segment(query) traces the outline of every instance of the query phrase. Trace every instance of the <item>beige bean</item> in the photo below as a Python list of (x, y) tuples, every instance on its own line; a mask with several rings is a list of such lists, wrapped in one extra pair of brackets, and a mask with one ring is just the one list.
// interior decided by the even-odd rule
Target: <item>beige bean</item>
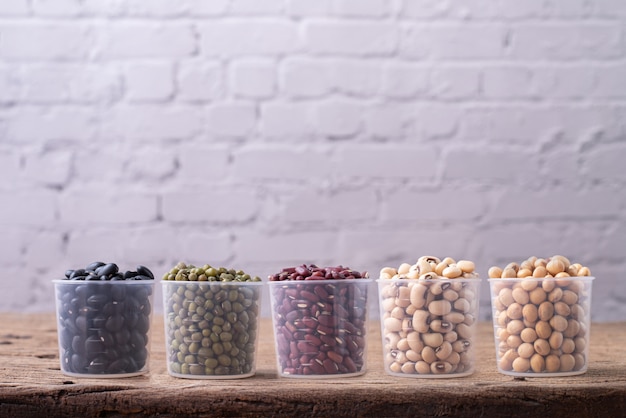
[(532, 371), (536, 373), (541, 373), (545, 368), (545, 360), (543, 356), (539, 354), (534, 354), (530, 359), (530, 366)]
[(426, 345), (421, 352), (421, 356), (423, 360), (424, 361), (429, 364), (430, 364), (437, 360), (437, 358), (433, 347)]
[(516, 278), (517, 276), (517, 271), (512, 268), (505, 268), (502, 273), (502, 278)]
[(520, 267), (518, 263), (512, 262), (505, 266), (505, 270), (508, 269), (514, 270), (517, 274), (517, 270), (518, 272)]
[(417, 361), (415, 364), (415, 369), (418, 374), (430, 374), (431, 370), (430, 369), (430, 364), (424, 361)]
[(526, 343), (523, 343), (517, 347), (518, 355), (522, 358), (524, 358), (529, 359), (535, 352), (533, 344), (525, 342)]
[(458, 281), (451, 281), (449, 282), (450, 286), (450, 289), (454, 290), (455, 292), (459, 293), (459, 297), (461, 297), (461, 294), (458, 292), (460, 292), (464, 289), (463, 284), (462, 282)]
[(475, 321), (475, 317), (472, 315), (468, 313), (467, 315), (466, 313), (464, 319), (463, 323), (469, 326), (473, 325)]
[(562, 372), (569, 372), (573, 370), (575, 366), (576, 362), (574, 356), (570, 354), (563, 354), (560, 358), (560, 369), (558, 369)]
[(417, 352), (413, 350), (410, 349), (406, 351), (406, 356), (409, 361), (416, 362), (422, 360), (421, 355)]
[(450, 288), (445, 290), (444, 290), (442, 295), (444, 299), (449, 301), (452, 302), (456, 301), (459, 297), (458, 292)]
[(521, 319), (523, 315), (523, 309), (521, 304), (516, 302), (515, 302), (508, 306), (508, 307), (506, 311), (507, 313), (508, 318), (513, 319)]
[(572, 356), (574, 356), (575, 362), (574, 370), (579, 370), (583, 369), (586, 363), (584, 355), (580, 353), (576, 353)]
[(502, 276), (502, 269), (496, 266), (492, 266), (494, 267), (489, 268), (488, 273), (488, 277), (491, 278), (501, 278)]
[(410, 349), (410, 347), (406, 338), (402, 338), (398, 341), (397, 348), (397, 349), (402, 351), (405, 352)]
[(475, 266), (474, 262), (467, 260), (459, 260), (456, 264), (458, 268), (459, 268), (465, 273), (470, 273), (474, 272), (475, 268)]
[(563, 293), (562, 289), (559, 287), (555, 287), (548, 295), (548, 301), (552, 302), (552, 303), (560, 301), (562, 297)]
[(527, 372), (529, 370), (530, 366), (530, 362), (528, 358), (517, 357), (513, 362), (512, 365), (513, 371), (521, 373)]
[(535, 351), (539, 354), (543, 356), (548, 355), (550, 352), (551, 348), (549, 342), (545, 339), (537, 339), (533, 344)]
[(416, 372), (415, 367), (415, 363), (410, 361), (405, 362), (407, 363), (402, 364), (401, 368), (401, 372), (405, 374), (415, 374)]
[(563, 295), (561, 300), (568, 305), (573, 305), (577, 303), (578, 299), (578, 295), (572, 291), (570, 290), (563, 290)]
[(507, 308), (510, 304), (515, 302), (515, 301), (512, 295), (512, 289), (508, 288), (503, 288), (499, 293), (498, 298), (501, 303)]
[(453, 366), (459, 364), (461, 361), (461, 356), (458, 352), (454, 351), (453, 350), (447, 358), (446, 361), (453, 365)]
[(497, 314), (497, 320), (499, 325), (505, 327), (510, 322), (510, 318), (508, 316), (506, 311), (503, 311)]
[(507, 346), (511, 348), (518, 348), (523, 342), (520, 336), (516, 335), (511, 335), (507, 338), (506, 342)]
[(443, 342), (443, 335), (440, 333), (424, 333), (426, 334), (422, 334), (422, 340), (425, 345), (431, 347), (435, 348), (440, 346)]
[(573, 339), (571, 338), (564, 338), (561, 347), (562, 352), (566, 354), (570, 354), (574, 352), (576, 347), (575, 348), (575, 343)]
[(392, 309), (391, 313), (390, 313), (392, 318), (398, 319), (401, 320), (404, 318), (405, 314), (405, 312), (403, 308), (399, 307), (396, 307)]
[(537, 334), (534, 328), (526, 328), (520, 333), (520, 337), (523, 342), (528, 343), (533, 343), (537, 338)]
[(537, 321), (538, 317), (538, 311), (537, 307), (533, 304), (526, 304), (522, 309), (522, 316), (524, 320), (524, 321), (528, 321), (530, 323), (534, 323)]
[(404, 276), (409, 279), (418, 279), (420, 275), (420, 272), (417, 270), (411, 270)]
[[(538, 281), (533, 279), (527, 279), (529, 280), (525, 280), (520, 283), (520, 287), (524, 290), (528, 292), (530, 292), (538, 287)], [(518, 274), (519, 276), (519, 271)]]
[(410, 302), (412, 306), (419, 309), (423, 307), (426, 301), (425, 294), (428, 289), (426, 286), (420, 283), (414, 283), (411, 287), (410, 294)]
[(549, 323), (553, 329), (559, 332), (562, 332), (566, 330), (568, 325), (568, 322), (566, 318), (560, 315), (554, 315), (549, 321)]
[(555, 275), (566, 270), (566, 268), (564, 262), (560, 259), (552, 257), (548, 262), (546, 266), (547, 270), (550, 274)]
[(402, 327), (402, 323), (399, 319), (391, 317), (384, 319), (384, 327), (387, 332), (396, 332), (400, 331)]
[(565, 337), (572, 338), (577, 336), (580, 331), (580, 324), (577, 320), (573, 319), (569, 319), (568, 321), (567, 319), (567, 327), (564, 332), (563, 331)]
[(533, 304), (538, 305), (545, 301), (547, 298), (547, 292), (540, 287), (537, 287), (537, 288), (530, 291), (529, 294), (529, 299)]
[(550, 373), (554, 373), (559, 371), (560, 367), (560, 360), (558, 356), (551, 354), (547, 356), (546, 355), (545, 361), (546, 371)]
[(439, 276), (443, 276), (443, 272), (449, 265), (450, 264), (444, 261), (443, 261), (439, 263), (438, 263), (434, 269), (432, 270)]
[(591, 275), (591, 273), (588, 267), (582, 267), (578, 270), (577, 275), (578, 277), (589, 276)]
[(532, 276), (532, 272), (530, 269), (524, 268), (520, 268), (517, 273), (517, 278), (523, 278)]
[(515, 302), (519, 303), (523, 305), (528, 303), (529, 301), (529, 294), (525, 290), (520, 287), (512, 290), (512, 296), (515, 301)]
[(581, 353), (585, 351), (587, 343), (586, 344), (586, 339), (583, 337), (577, 337), (574, 339), (575, 345), (575, 350), (577, 353)]
[(383, 274), (384, 275), (389, 276), (389, 278), (397, 274), (397, 270), (391, 267), (386, 267), (382, 269), (381, 270), (380, 272), (381, 278)]
[(550, 302), (546, 301), (542, 303), (541, 303), (538, 308), (538, 316), (541, 321), (549, 321), (554, 315), (554, 305)]
[[(550, 292), (556, 287), (556, 283), (552, 280), (545, 280), (543, 281), (542, 282), (542, 286), (543, 290), (549, 293)], [(546, 270), (546, 275), (543, 277), (549, 277), (549, 275)]]
[(551, 348), (554, 349), (560, 349), (561, 346), (563, 341), (563, 336), (562, 332), (554, 331), (549, 338), (549, 343)]
[(543, 278), (546, 276), (547, 272), (545, 266), (539, 265), (541, 266), (537, 266), (533, 271), (533, 277), (536, 278)]
[(424, 333), (428, 332), (429, 328), (428, 320), (430, 315), (428, 311), (422, 310), (418, 310), (414, 312), (412, 320), (412, 325), (414, 330), (420, 333)]
[(554, 303), (554, 309), (556, 314), (566, 317), (570, 315), (571, 310), (569, 306), (565, 303), (561, 301), (559, 302)]
[(538, 321), (535, 326), (535, 330), (536, 332), (538, 337), (542, 339), (548, 339), (552, 333), (552, 328), (548, 322), (544, 321)]
[(444, 299), (440, 300), (436, 300), (432, 302), (428, 305), (428, 309), (430, 313), (434, 315), (441, 316), (445, 315), (451, 312), (452, 306), (450, 302)]
[(525, 327), (525, 326), (521, 320), (511, 320), (507, 325), (507, 331), (512, 335), (519, 335), (519, 334)]

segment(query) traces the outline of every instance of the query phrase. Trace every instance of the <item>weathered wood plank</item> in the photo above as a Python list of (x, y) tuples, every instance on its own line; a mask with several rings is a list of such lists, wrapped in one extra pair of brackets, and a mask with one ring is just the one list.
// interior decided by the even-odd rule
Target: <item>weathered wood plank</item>
[(208, 415), (213, 416), (411, 416), (529, 416), (626, 416), (626, 323), (593, 324), (591, 332), (590, 363), (587, 374), (566, 378), (537, 378), (518, 380), (497, 373), (491, 323), (479, 324), (477, 348), (477, 372), (470, 377), (453, 379), (423, 379), (395, 378), (385, 374), (382, 364), (380, 331), (377, 321), (370, 325), (368, 340), (367, 374), (359, 377), (315, 380), (290, 379), (277, 377), (271, 321), (262, 320), (257, 372), (254, 377), (240, 380), (189, 380), (170, 377), (166, 370), (162, 317), (154, 317), (150, 363), (151, 371), (149, 375), (123, 379), (80, 379), (64, 375), (59, 371), (56, 328), (53, 314), (0, 314), (0, 416), (22, 417), (39, 416), (150, 416), (172, 417)]

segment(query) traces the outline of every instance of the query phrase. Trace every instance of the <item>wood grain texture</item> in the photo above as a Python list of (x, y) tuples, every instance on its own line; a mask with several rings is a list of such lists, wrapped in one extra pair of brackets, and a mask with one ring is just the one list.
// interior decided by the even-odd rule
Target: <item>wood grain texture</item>
[(497, 372), (491, 323), (480, 323), (478, 333), (477, 370), (472, 376), (452, 379), (413, 379), (388, 376), (383, 370), (380, 331), (377, 321), (371, 321), (368, 338), (367, 374), (358, 377), (308, 380), (277, 377), (271, 320), (262, 319), (256, 376), (250, 378), (235, 380), (189, 380), (168, 376), (166, 368), (162, 316), (154, 317), (150, 363), (151, 371), (148, 375), (122, 379), (77, 379), (60, 373), (55, 319), (53, 314), (4, 314), (0, 315), (0, 417), (60, 416), (158, 416), (162, 417), (215, 416), (257, 417), (262, 416), (356, 416), (360, 417), (427, 416), (494, 417), (525, 416), (626, 416), (626, 323), (593, 324), (591, 331), (590, 364), (586, 374), (567, 378), (531, 378), (517, 380)]

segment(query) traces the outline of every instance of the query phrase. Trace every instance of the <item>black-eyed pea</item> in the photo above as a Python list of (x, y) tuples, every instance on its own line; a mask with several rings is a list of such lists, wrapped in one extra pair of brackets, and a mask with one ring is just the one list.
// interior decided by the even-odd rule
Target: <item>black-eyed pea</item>
[(394, 309), (395, 305), (396, 306), (394, 298), (385, 298), (387, 299), (383, 299), (382, 306), (384, 312), (389, 312)]
[(537, 307), (533, 304), (526, 304), (522, 309), (522, 316), (525, 322), (534, 323), (537, 321), (538, 317), (538, 311)]
[(507, 325), (507, 330), (510, 335), (519, 335), (520, 333), (525, 327), (524, 323), (520, 320), (511, 320)]
[(537, 334), (534, 328), (526, 328), (520, 333), (520, 337), (523, 342), (528, 343), (533, 343), (536, 339), (537, 341)]
[(554, 373), (559, 371), (560, 369), (560, 361), (559, 356), (552, 354), (551, 354), (545, 357), (545, 364), (546, 368), (545, 370), (550, 373)]
[(535, 351), (539, 354), (543, 356), (545, 356), (549, 354), (551, 350), (551, 348), (549, 342), (545, 339), (538, 339), (534, 341), (533, 346)]
[(452, 366), (449, 362), (443, 361), (437, 361), (431, 364), (431, 372), (434, 374), (447, 374), (452, 372)]
[(522, 318), (523, 314), (523, 309), (521, 304), (516, 302), (515, 302), (508, 306), (508, 307), (506, 311), (508, 317), (512, 320), (518, 319)]
[(437, 274), (439, 276), (443, 276), (443, 272), (449, 265), (449, 264), (443, 261), (439, 263), (438, 263), (433, 270), (433, 272)]
[(390, 315), (393, 319), (394, 318), (401, 320), (405, 317), (405, 312), (403, 308), (396, 306), (391, 310)]
[(435, 280), (439, 279), (439, 276), (434, 272), (430, 272), (420, 275), (419, 280), (426, 281)]
[(506, 342), (507, 346), (511, 348), (518, 348), (523, 342), (520, 336), (516, 335), (511, 335), (507, 338)]
[(403, 286), (398, 288), (398, 295), (396, 299), (396, 305), (405, 308), (409, 305), (411, 304), (410, 297), (410, 290), (407, 286)]
[(554, 307), (553, 303), (546, 301), (540, 304), (538, 308), (538, 316), (541, 321), (549, 321), (554, 315)]
[(417, 308), (411, 304), (405, 308), (405, 313), (410, 316), (411, 316), (419, 309)]
[(415, 363), (415, 369), (418, 374), (429, 374), (431, 373), (430, 364), (425, 361), (422, 360)]
[(561, 259), (552, 257), (548, 262), (546, 266), (547, 271), (551, 274), (555, 275), (566, 270), (565, 264), (564, 263)]
[(401, 330), (402, 328), (402, 323), (399, 319), (391, 317), (384, 319), (384, 327), (387, 333), (388, 332), (397, 332)]
[(424, 333), (428, 332), (429, 328), (429, 319), (430, 315), (428, 311), (422, 310), (418, 310), (413, 313), (412, 325), (414, 330), (420, 333)]
[(491, 278), (501, 278), (502, 276), (503, 271), (500, 267), (494, 266), (488, 269), (488, 277)]
[(463, 313), (467, 313), (471, 309), (471, 305), (470, 303), (467, 299), (463, 298), (458, 298), (460, 299), (455, 300), (453, 304), (453, 306), (454, 310)]
[(400, 373), (402, 370), (402, 364), (394, 361), (389, 366), (390, 371), (394, 373)]
[(451, 331), (444, 334), (444, 341), (447, 341), (453, 343), (458, 340), (458, 335), (456, 331)]
[(411, 317), (407, 318), (404, 318), (402, 321), (402, 327), (401, 331), (405, 334), (409, 333), (407, 332), (412, 332), (414, 329), (412, 325), (412, 321)]
[(575, 347), (575, 352), (579, 353), (583, 353), (585, 351), (587, 343), (585, 338), (583, 337), (577, 337), (574, 339)]
[(407, 357), (405, 352), (398, 350), (395, 354), (395, 359), (397, 363), (403, 364), (408, 361)]
[(514, 361), (513, 360), (512, 367), (513, 371), (516, 372), (523, 373), (528, 371), (530, 367), (530, 362), (528, 358), (517, 357)]
[(421, 352), (421, 356), (423, 360), (424, 361), (429, 364), (431, 364), (437, 360), (436, 354), (433, 347), (426, 345)]
[(461, 339), (467, 339), (467, 340), (471, 339), (472, 335), (472, 328), (468, 325), (464, 323), (461, 323), (456, 326), (456, 331), (458, 335)]
[(512, 290), (512, 296), (515, 301), (515, 302), (519, 303), (523, 305), (528, 303), (529, 301), (529, 293), (520, 287)]
[(418, 279), (420, 275), (420, 272), (417, 270), (412, 270), (406, 273), (406, 278), (411, 279)]
[(426, 293), (426, 297), (425, 306), (427, 306), (436, 299), (437, 296), (431, 291), (430, 291)]
[[(543, 281), (542, 282), (542, 286), (543, 290), (549, 293), (556, 287), (556, 283), (554, 281), (550, 280), (545, 280)], [(551, 276), (549, 274), (546, 270), (546, 274), (547, 275), (543, 276), (547, 278)]]
[(405, 352), (410, 349), (410, 347), (406, 338), (402, 338), (398, 341), (397, 345), (397, 349), (403, 352)]
[(567, 304), (568, 305), (573, 305), (577, 303), (578, 301), (578, 295), (574, 292), (570, 290), (564, 290), (562, 296), (561, 301)]
[(469, 340), (460, 340), (460, 339), (452, 343), (452, 347), (455, 352), (459, 353), (463, 353), (467, 351), (470, 348), (471, 344)]
[(449, 278), (455, 278), (460, 277), (463, 273), (463, 272), (457, 265), (453, 264), (445, 268), (442, 272), (442, 276)]
[(451, 312), (452, 308), (452, 304), (448, 301), (444, 299), (440, 300), (434, 300), (428, 305), (428, 309), (431, 314), (438, 316), (442, 316), (447, 314)]
[(387, 332), (385, 335), (385, 339), (392, 350), (394, 350), (398, 348), (398, 344), (401, 338), (400, 337), (397, 333), (393, 332)]
[(562, 332), (566, 330), (568, 325), (568, 322), (566, 318), (560, 315), (554, 315), (549, 321), (549, 323), (554, 330), (560, 332)]
[(423, 274), (428, 273), (433, 271), (433, 269), (431, 263), (426, 260), (418, 260), (418, 261), (415, 265), (420, 274)]
[(546, 266), (537, 266), (533, 271), (533, 275), (532, 273), (533, 278), (544, 278), (548, 273), (545, 267)]
[(568, 321), (567, 319), (567, 328), (565, 329), (563, 333), (565, 337), (569, 338), (573, 338), (577, 336), (579, 334), (580, 330), (580, 324), (577, 320), (573, 319), (569, 319)]
[(511, 303), (515, 302), (515, 301), (512, 295), (512, 289), (508, 288), (504, 288), (499, 292), (498, 297), (499, 301), (506, 307), (508, 307)]
[(545, 369), (545, 360), (543, 356), (539, 354), (534, 354), (530, 359), (530, 366), (532, 371), (536, 373), (540, 373), (544, 371)]
[(548, 339), (552, 333), (552, 328), (548, 322), (546, 321), (538, 321), (535, 325), (535, 330), (539, 339)]
[(415, 368), (415, 363), (410, 361), (408, 361), (401, 365), (401, 372), (405, 374), (414, 374), (416, 373)]
[(410, 349), (406, 351), (406, 356), (408, 360), (412, 362), (416, 362), (422, 360), (422, 358), (420, 354), (420, 352)]
[(397, 270), (391, 267), (386, 267), (380, 270), (380, 278), (383, 279), (390, 279), (397, 274)]
[[(464, 323), (466, 316), (459, 312), (451, 312), (448, 314), (444, 315), (444, 322), (449, 323), (456, 325), (457, 324)], [(445, 329), (446, 332), (450, 329)]]
[(534, 344), (528, 343), (521, 343), (517, 348), (518, 355), (522, 358), (529, 359), (530, 359), (535, 352), (533, 345)]
[(437, 319), (430, 321), (430, 328), (433, 332), (440, 333), (444, 333), (449, 331), (453, 328), (453, 324), (449, 321), (445, 319), (443, 320)]
[(450, 288), (444, 290), (442, 295), (444, 299), (449, 301), (452, 302), (457, 301), (459, 297), (458, 292)]
[(407, 274), (409, 271), (411, 267), (411, 265), (407, 263), (403, 263), (398, 267), (397, 272), (398, 274), (403, 275)]
[(586, 360), (585, 362), (585, 357), (583, 354), (579, 353), (576, 353), (572, 356), (574, 356), (575, 362), (574, 370), (580, 370), (585, 366)]
[(570, 354), (574, 352), (575, 350), (575, 343), (573, 339), (571, 338), (564, 338), (561, 347), (562, 352), (565, 354)]
[(550, 335), (548, 341), (552, 350), (560, 349), (561, 346), (563, 341), (563, 335), (561, 332), (555, 331)]
[(424, 347), (424, 345), (422, 341), (418, 332), (411, 332), (407, 335), (406, 339), (409, 345), (410, 349), (419, 353), (421, 352)]
[[(463, 289), (464, 284), (462, 282), (458, 281), (451, 281), (450, 284), (450, 289), (458, 293), (459, 292)], [(459, 296), (460, 298), (460, 295)]]
[(542, 288), (541, 287), (537, 287), (529, 292), (529, 301), (534, 304), (537, 305), (541, 304), (542, 302), (546, 301), (547, 297), (547, 292)]
[(435, 353), (438, 359), (443, 360), (445, 360), (452, 354), (453, 350), (451, 343), (447, 342), (444, 341), (439, 347), (435, 348)]
[(469, 314), (465, 314), (463, 323), (469, 326), (473, 325), (475, 322), (475, 318), (473, 315)]
[(443, 342), (443, 335), (440, 333), (424, 333), (426, 334), (422, 334), (422, 340), (425, 345), (434, 348), (439, 347)]
[(473, 273), (475, 269), (475, 265), (472, 261), (466, 260), (459, 260), (456, 264), (458, 268), (459, 268), (465, 273)]
[(558, 369), (562, 372), (569, 372), (573, 370), (576, 362), (574, 356), (570, 354), (564, 354), (560, 356), (560, 369)]

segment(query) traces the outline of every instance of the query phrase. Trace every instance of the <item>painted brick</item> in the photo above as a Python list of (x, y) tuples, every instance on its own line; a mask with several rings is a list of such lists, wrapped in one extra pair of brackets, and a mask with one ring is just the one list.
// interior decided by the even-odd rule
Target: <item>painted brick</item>
[(19, 265), (19, 261), (24, 247), (23, 242), (26, 235), (24, 231), (14, 226), (10, 226), (9, 221), (10, 221), (9, 217), (2, 216), (0, 224), (3, 226), (3, 232), (0, 236), (0, 263), (6, 266), (9, 265)]
[(32, 8), (35, 15), (55, 17), (74, 17), (81, 14), (81, 2), (78, 0), (32, 0)]
[[(63, 232), (44, 230), (31, 234), (25, 242), (24, 258), (30, 260), (29, 267), (37, 270), (49, 268), (56, 265), (64, 256), (63, 252), (64, 246)], [(61, 275), (63, 270), (59, 270)]]
[(362, 17), (379, 18), (389, 15), (393, 6), (393, 3), (385, 0), (334, 0), (332, 6), (333, 13), (340, 16), (355, 17)]
[(596, 71), (597, 75), (595, 88), (591, 89), (591, 96), (598, 98), (626, 98), (626, 65), (622, 63), (618, 64), (612, 64), (597, 66)]
[(582, 99), (590, 96), (593, 92), (596, 81), (595, 67), (588, 64), (576, 65), (578, 64), (566, 64), (568, 65), (548, 66), (540, 66), (532, 69), (533, 75), (532, 85), (531, 89), (535, 92), (537, 96), (543, 96), (551, 98), (568, 99)]
[(349, 144), (335, 150), (335, 159), (338, 162), (333, 165), (336, 177), (351, 179), (363, 179), (367, 181), (373, 179), (379, 179), (402, 178), (414, 180), (434, 180), (436, 172), (439, 154), (436, 148), (428, 145), (417, 146), (400, 144), (391, 146), (390, 144)]
[(140, 105), (122, 105), (114, 107), (105, 115), (103, 123), (103, 134), (110, 137), (121, 137), (145, 140), (172, 139), (189, 138), (194, 136), (200, 132), (204, 122), (201, 110), (195, 107), (183, 106), (164, 106), (150, 104)]
[(87, 107), (57, 106), (51, 108), (34, 106), (23, 106), (13, 110), (7, 120), (6, 137), (9, 142), (46, 141), (59, 140), (88, 141), (96, 135), (96, 125), (94, 124), (96, 117), (94, 110)]
[(265, 98), (272, 97), (276, 89), (276, 67), (273, 61), (269, 60), (250, 59), (234, 61), (231, 65), (230, 72), (231, 76), (230, 83), (230, 91), (239, 96), (250, 98)]
[(182, 260), (186, 260), (196, 265), (203, 265), (209, 261), (213, 265), (226, 265), (233, 254), (232, 245), (232, 241), (228, 233), (224, 231), (208, 233), (204, 231), (190, 230), (182, 233), (178, 238), (179, 258)]
[(377, 212), (377, 198), (373, 191), (361, 190), (354, 190), (331, 193), (316, 193), (309, 190), (303, 190), (287, 198), (282, 219), (287, 222), (355, 222), (375, 219)]
[(0, 104), (8, 104), (14, 102), (19, 98), (22, 88), (17, 71), (14, 67), (4, 66), (0, 66)]
[(179, 147), (178, 155), (176, 160), (179, 167), (178, 170), (181, 181), (187, 184), (202, 184), (208, 181), (216, 181), (223, 180), (229, 169), (229, 160), (230, 154), (229, 149), (221, 145), (208, 146), (204, 144), (200, 145), (190, 145)]
[(172, 65), (170, 63), (158, 62), (140, 62), (126, 65), (124, 71), (126, 92), (126, 96), (129, 101), (162, 101), (166, 100), (172, 96), (174, 92), (174, 77)]
[(511, 53), (513, 58), (524, 59), (564, 60), (571, 59), (599, 59), (616, 57), (623, 53), (620, 25), (616, 23), (545, 23), (531, 24), (516, 25), (512, 30)]
[(527, 0), (523, 2), (519, 2), (515, 0), (499, 0), (498, 5), (498, 16), (499, 16), (505, 19), (529, 19), (540, 18), (546, 15), (546, 6), (547, 8), (546, 0)]
[(78, 60), (87, 58), (91, 47), (93, 47), (93, 37), (88, 26), (78, 23), (56, 23), (46, 22), (40, 24), (28, 21), (23, 22), (0, 22), (0, 32), (3, 40), (0, 44), (0, 58), (6, 59), (29, 60)]
[(30, 11), (29, 4), (28, 0), (13, 0), (13, 1), (0, 2), (0, 16), (23, 16), (28, 15)]
[(228, 103), (224, 102), (213, 105), (208, 109), (207, 127), (210, 132), (217, 135), (232, 136), (245, 136), (251, 133), (255, 129), (257, 119), (255, 107), (249, 104), (241, 103)]
[(626, 17), (626, 5), (623, 1), (619, 0), (594, 0), (591, 5), (593, 10), (592, 11), (592, 15), (607, 18)]
[(135, 148), (126, 155), (127, 160), (124, 172), (125, 176), (137, 183), (142, 182), (153, 184), (158, 184), (174, 175), (178, 168), (178, 163), (174, 154), (171, 149), (160, 147), (155, 147), (149, 146), (147, 147)]
[(547, 8), (548, 16), (562, 18), (583, 18), (589, 15), (591, 11), (592, 3), (586, 0), (572, 0), (568, 1), (550, 0), (547, 3)]
[(331, 82), (335, 91), (351, 96), (371, 96), (375, 95), (380, 91), (382, 82), (382, 66), (377, 62), (369, 62), (355, 59), (353, 60), (333, 60), (328, 63), (329, 70), (331, 75)]
[(429, 89), (429, 72), (424, 66), (398, 61), (391, 61), (383, 66), (381, 93), (386, 96), (399, 99), (405, 99), (412, 98), (424, 95)]
[(476, 97), (480, 95), (481, 83), (481, 74), (480, 69), (475, 67), (453, 66), (439, 66), (432, 69), (430, 73), (429, 90), (434, 97), (445, 99), (468, 99)]
[(0, 150), (0, 190), (13, 189), (17, 187), (19, 182), (16, 180), (22, 176), (20, 164), (20, 156), (17, 151), (5, 150), (7, 151)]
[(264, 181), (269, 179), (295, 181), (318, 180), (329, 175), (332, 166), (326, 154), (318, 150), (312, 150), (308, 148), (274, 145), (252, 145), (240, 149), (233, 152), (232, 172), (237, 179)]
[(414, 106), (407, 104), (388, 103), (379, 105), (369, 106), (364, 110), (364, 115), (365, 133), (369, 136), (386, 140), (393, 138), (398, 138), (406, 136), (414, 131), (415, 127), (413, 126)]
[(431, 105), (418, 107), (415, 112), (415, 124), (419, 127), (417, 128), (425, 138), (432, 139), (443, 138), (452, 136), (458, 129), (461, 112), (457, 106), (433, 104)]
[(358, 102), (349, 101), (332, 100), (320, 103), (316, 106), (316, 124), (319, 132), (330, 137), (345, 137), (354, 135), (360, 130), (362, 121), (362, 107)]
[(325, 16), (330, 13), (332, 0), (318, 0), (313, 2), (309, 0), (288, 0), (287, 9), (289, 15), (302, 17), (321, 16)]
[(606, 180), (610, 179), (615, 180), (626, 181), (626, 172), (623, 166), (623, 162), (626, 157), (626, 146), (622, 144), (611, 146), (609, 145), (590, 150), (584, 154), (583, 159), (584, 161), (585, 175), (590, 178)]
[(448, 2), (444, 2), (436, 0), (407, 0), (401, 2), (400, 16), (407, 18), (427, 19), (442, 17), (447, 14), (451, 6)]
[[(210, 192), (208, 199), (203, 195), (196, 192), (172, 192), (164, 193), (162, 197), (162, 211), (164, 220), (171, 222), (184, 222), (189, 223), (200, 222), (204, 223), (243, 222), (248, 221), (253, 218), (258, 209), (258, 204), (255, 192), (244, 190), (223, 190), (215, 189)], [(222, 202), (223, 204), (216, 205), (211, 202)]]
[(81, 5), (82, 11), (85, 16), (98, 16), (115, 17), (124, 16), (126, 13), (128, 4), (126, 0), (109, 0), (105, 1), (99, 0), (81, 0)]
[(254, 231), (237, 233), (233, 246), (237, 254), (245, 254), (247, 262), (290, 261), (294, 264), (318, 262), (323, 259), (330, 259), (334, 257), (337, 244), (333, 235), (321, 231), (299, 232), (284, 234), (272, 234)]
[(229, 9), (230, 14), (243, 15), (250, 15), (254, 16), (263, 15), (280, 15), (285, 9), (284, 0), (265, 0), (261, 2), (254, 0), (232, 0)]
[[(2, 311), (7, 312), (11, 311), (16, 312), (22, 311), (34, 305), (37, 301), (32, 295), (32, 290), (38, 281), (37, 272), (29, 273), (25, 278), (23, 266), (18, 267), (7, 267), (5, 271), (6, 277), (21, 278), (18, 280), (14, 279), (10, 280), (7, 279), (0, 281), (0, 291), (3, 297)], [(49, 307), (52, 312), (51, 307)]]
[(382, 215), (384, 220), (407, 221), (470, 221), (479, 219), (486, 209), (486, 202), (478, 198), (474, 192), (459, 190), (439, 190), (434, 192), (429, 190), (417, 191), (398, 190), (384, 197), (381, 207)]
[(95, 260), (103, 260), (103, 262), (116, 262), (121, 264), (125, 252), (128, 248), (126, 241), (128, 234), (128, 228), (98, 227), (91, 225), (91, 226), (75, 230), (69, 235), (67, 245), (66, 253), (69, 260), (76, 260), (64, 268), (67, 268), (85, 265)]
[(173, 17), (185, 15), (189, 7), (187, 3), (189, 1), (177, 1), (173, 2), (166, 0), (154, 0), (147, 2), (140, 0), (127, 0), (125, 7), (126, 7), (128, 16), (139, 17)]
[(291, 53), (297, 50), (299, 45), (299, 39), (297, 25), (291, 21), (272, 19), (257, 19), (253, 20), (237, 19), (231, 19), (199, 26), (201, 54), (205, 56), (224, 56), (229, 57), (248, 54), (261, 55), (277, 55)]
[(415, 58), (448, 59), (452, 60), (471, 59), (502, 59), (505, 55), (507, 36), (507, 29), (504, 25), (496, 24), (468, 23), (464, 25), (450, 24), (427, 24), (411, 27), (403, 36), (400, 43), (399, 52), (402, 57)]
[(219, 63), (215, 62), (199, 61), (188, 61), (179, 65), (176, 77), (177, 93), (179, 99), (185, 101), (207, 101), (220, 98), (223, 94), (224, 86), (224, 78), (222, 69)]
[(228, 9), (231, 0), (213, 0), (209, 1), (203, 0), (188, 0), (189, 8), (189, 14), (193, 16), (216, 16), (223, 15)]
[(483, 148), (476, 148), (474, 149), (454, 149), (444, 154), (443, 159), (443, 175), (445, 179), (487, 179), (505, 181), (512, 181), (534, 175), (538, 169), (537, 161), (533, 159), (529, 153), (521, 151), (513, 152), (506, 150), (497, 151), (493, 150), (486, 150)]
[(44, 189), (32, 189), (27, 192), (0, 192), (0, 225), (25, 226), (42, 226), (55, 221), (55, 209), (57, 206), (57, 201), (55, 193)]
[(544, 177), (552, 180), (556, 180), (567, 183), (582, 179), (579, 166), (580, 164), (579, 160), (580, 156), (576, 151), (568, 149), (564, 146), (561, 146), (554, 149), (553, 152), (545, 152), (541, 154), (541, 157), (538, 157), (541, 161)]
[(60, 218), (63, 223), (70, 225), (119, 225), (150, 222), (156, 220), (157, 208), (157, 200), (154, 195), (117, 190), (113, 191), (101, 190), (103, 191), (68, 191), (59, 197), (59, 208)]
[(98, 32), (102, 40), (99, 46), (99, 56), (106, 59), (167, 58), (179, 58), (191, 56), (195, 53), (197, 47), (192, 27), (187, 24), (169, 22), (165, 24), (123, 21), (99, 27)]
[(483, 84), (482, 88), (484, 96), (488, 98), (506, 99), (529, 98), (534, 95), (531, 88), (532, 80), (532, 73), (528, 68), (521, 66), (506, 66), (504, 67), (491, 67), (483, 69)]
[(388, 55), (396, 49), (399, 33), (398, 27), (392, 24), (375, 22), (348, 22), (312, 20), (304, 23), (304, 30), (307, 49), (315, 54), (332, 54), (358, 56), (365, 56)]
[(281, 63), (280, 74), (280, 85), (283, 92), (290, 97), (299, 98), (318, 97), (330, 93), (331, 89), (331, 73), (327, 64), (316, 59), (300, 58), (288, 58)]
[[(122, 257), (129, 263), (129, 267), (132, 268), (139, 264), (147, 266), (151, 268), (157, 279), (161, 273), (166, 271), (179, 261), (185, 260), (185, 255), (182, 250), (181, 246), (190, 230), (181, 228), (173, 228), (169, 225), (162, 222), (159, 223), (127, 229), (124, 237), (123, 248), (125, 255)], [(159, 265), (167, 263), (166, 267), (160, 270), (154, 269), (155, 265)]]
[(61, 186), (66, 184), (69, 180), (71, 173), (72, 165), (72, 155), (71, 151), (57, 150), (32, 154), (27, 154), (25, 159), (24, 170), (23, 170), (25, 178), (37, 183), (52, 186)]
[(307, 103), (296, 103), (279, 101), (281, 102), (270, 102), (262, 104), (260, 110), (260, 131), (262, 135), (271, 138), (289, 139), (309, 137), (315, 134), (314, 125), (313, 106)]

